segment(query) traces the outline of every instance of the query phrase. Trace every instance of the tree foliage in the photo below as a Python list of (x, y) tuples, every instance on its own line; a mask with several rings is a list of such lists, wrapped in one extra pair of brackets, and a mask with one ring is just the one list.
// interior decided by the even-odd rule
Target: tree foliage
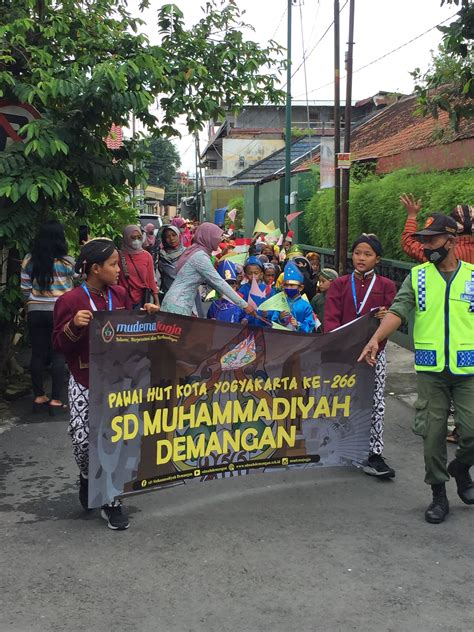
[[(96, 234), (113, 233), (137, 215), (130, 203), (130, 188), (144, 183), (146, 150), (138, 135), (125, 141), (119, 150), (109, 150), (104, 141), (113, 123), (126, 127), (132, 114), (153, 137), (180, 135), (175, 122), (184, 114), (190, 131), (200, 129), (209, 118), (216, 118), (228, 109), (237, 109), (244, 104), (278, 100), (283, 95), (274, 86), (275, 75), (270, 71), (281, 51), (275, 43), (262, 47), (244, 37), (241, 16), (234, 0), (206, 2), (203, 19), (189, 29), (185, 28), (183, 15), (176, 5), (164, 4), (157, 10), (157, 26), (161, 36), (160, 44), (152, 45), (140, 31), (142, 21), (130, 14), (125, 0), (5, 0), (0, 4), (0, 99), (33, 105), (42, 115), (19, 130), (25, 141), (13, 143), (7, 152), (0, 153), (0, 245), (10, 252), (7, 287), (0, 288), (0, 324), (10, 322), (19, 306), (18, 273), (19, 264), (39, 223), (52, 214), (66, 220), (71, 231), (75, 224), (89, 222)], [(153, 115), (150, 110), (159, 97), (160, 116)], [(142, 0), (141, 7), (151, 4)]]
[(145, 158), (143, 166), (148, 173), (147, 178), (148, 184), (164, 188), (166, 190), (170, 189), (173, 185), (177, 176), (177, 171), (181, 164), (180, 156), (174, 144), (168, 138), (149, 138), (147, 144), (147, 150), (149, 155)]
[[(474, 196), (474, 168), (454, 171), (419, 173), (413, 170), (398, 170), (382, 177), (372, 176), (361, 182), (352, 182), (350, 189), (349, 243), (363, 232), (372, 232), (378, 235), (384, 247), (385, 258), (408, 260), (400, 245), (400, 238), (406, 218), (406, 213), (399, 201), (399, 196), (404, 193), (413, 193), (415, 197), (422, 199), (422, 210), (419, 220), (421, 224), (430, 212), (443, 212), (449, 214), (457, 204), (470, 204)], [(304, 215), (306, 228), (312, 245), (320, 247), (334, 248), (334, 189), (325, 189), (316, 193), (311, 200)]]
[(474, 5), (471, 0), (442, 0), (440, 4), (456, 4), (459, 8), (456, 19), (447, 26), (438, 27), (443, 34), (442, 42), (438, 54), (434, 56), (431, 64), (426, 73), (422, 74), (418, 67), (412, 74), (416, 82), (415, 91), (418, 96), (419, 110), (422, 115), (431, 115), (437, 119), (440, 110), (448, 112), (452, 127), (457, 131), (462, 118), (472, 117), (474, 113), (474, 86), (473, 79), (474, 57), (473, 47), (474, 31)]

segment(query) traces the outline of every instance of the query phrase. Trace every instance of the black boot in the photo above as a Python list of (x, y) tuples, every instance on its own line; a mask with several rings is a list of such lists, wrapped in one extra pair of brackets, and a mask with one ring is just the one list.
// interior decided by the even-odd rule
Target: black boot
[(430, 486), (433, 494), (433, 500), (425, 512), (425, 518), (427, 522), (434, 524), (438, 524), (444, 521), (445, 517), (449, 512), (449, 503), (446, 494), (445, 483)]
[(82, 506), (85, 510), (89, 510), (88, 505), (88, 479), (84, 477), (80, 473), (79, 482), (79, 499)]
[(448, 466), (448, 471), (451, 476), (455, 478), (457, 487), (457, 492), (462, 501), (466, 504), (474, 504), (474, 484), (469, 473), (470, 465), (467, 465), (459, 461), (455, 458)]

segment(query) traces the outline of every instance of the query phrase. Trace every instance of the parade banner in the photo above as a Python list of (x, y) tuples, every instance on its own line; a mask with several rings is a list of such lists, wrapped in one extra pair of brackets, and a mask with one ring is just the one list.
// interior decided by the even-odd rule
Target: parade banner
[(151, 490), (181, 483), (233, 477), (252, 472), (327, 466), (350, 466), (364, 460), (368, 453), (375, 371), (365, 363), (356, 363), (361, 350), (377, 327), (378, 321), (369, 315), (333, 333), (310, 335), (210, 321), (161, 312), (152, 317), (143, 312), (95, 312), (90, 328), (89, 507), (98, 507), (118, 496)]

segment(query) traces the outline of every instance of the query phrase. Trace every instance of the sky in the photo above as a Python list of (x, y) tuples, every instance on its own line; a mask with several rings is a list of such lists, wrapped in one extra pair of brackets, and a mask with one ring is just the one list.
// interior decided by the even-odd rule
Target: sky
[[(456, 13), (456, 5), (440, 6), (442, 0), (355, 0), (354, 42), (353, 65), (354, 70), (352, 96), (355, 101), (374, 95), (380, 90), (391, 92), (412, 93), (413, 80), (409, 73), (416, 67), (426, 70), (430, 62), (432, 51), (436, 51), (441, 40), (441, 33), (434, 27)], [(303, 51), (306, 50), (306, 66), (308, 98), (312, 100), (333, 100), (333, 28), (318, 42), (333, 20), (334, 0), (299, 0), (300, 6), (292, 6), (292, 58), (293, 70), (303, 61)], [(237, 0), (238, 7), (246, 11), (243, 19), (255, 28), (247, 36), (264, 46), (271, 38), (286, 47), (287, 11), (287, 0)], [(133, 14), (146, 20), (143, 29), (152, 43), (159, 43), (159, 36), (156, 21), (156, 7), (163, 3), (151, 0), (152, 8), (141, 14), (138, 9), (139, 0), (129, 0), (129, 7)], [(341, 99), (345, 99), (345, 74), (342, 70), (348, 32), (349, 2), (340, 0), (341, 66)], [(180, 126), (183, 136), (181, 140), (174, 141), (181, 155), (183, 170), (194, 172), (194, 153), (192, 137), (188, 135), (184, 124)], [(204, 0), (177, 0), (176, 3), (184, 14), (186, 23), (190, 26), (201, 18)], [(292, 80), (292, 97), (298, 100), (306, 100), (303, 65)], [(207, 143), (207, 133), (205, 129), (201, 135), (201, 148)], [(398, 51), (382, 57), (400, 46)], [(367, 68), (358, 69), (370, 63)], [(282, 77), (283, 84), (287, 77)]]

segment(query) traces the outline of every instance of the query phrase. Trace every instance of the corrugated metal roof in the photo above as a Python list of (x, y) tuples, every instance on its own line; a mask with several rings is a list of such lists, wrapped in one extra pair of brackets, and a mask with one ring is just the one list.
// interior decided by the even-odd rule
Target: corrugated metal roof
[[(256, 183), (264, 179), (272, 176), (284, 170), (285, 164), (285, 148), (278, 150), (251, 166), (243, 170), (231, 178), (231, 185), (242, 184), (249, 184)], [(320, 141), (319, 137), (310, 136), (306, 136), (292, 143), (290, 155), (291, 163), (293, 167), (303, 160), (309, 158), (311, 152), (315, 152), (319, 150)]]

